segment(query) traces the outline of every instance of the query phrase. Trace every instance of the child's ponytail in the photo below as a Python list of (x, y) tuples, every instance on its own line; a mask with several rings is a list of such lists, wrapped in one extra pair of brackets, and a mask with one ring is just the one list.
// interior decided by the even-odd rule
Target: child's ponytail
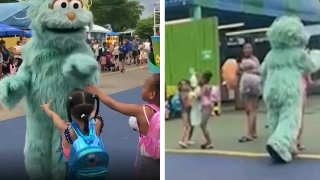
[(72, 103), (72, 99), (71, 95), (68, 99), (67, 104), (67, 110), (68, 122), (71, 123), (72, 121), (71, 111)]
[(97, 117), (99, 113), (99, 110), (100, 100), (98, 96), (96, 95), (93, 96), (93, 97), (96, 101), (96, 110), (94, 118), (98, 118)]
[(83, 91), (84, 90), (76, 90), (71, 93), (71, 94), (68, 100), (67, 105), (68, 121), (72, 123), (72, 118), (75, 118), (84, 122), (84, 129), (85, 133), (89, 133), (89, 119), (91, 114), (94, 109), (95, 98), (97, 101), (97, 107), (96, 111), (95, 116), (97, 116), (99, 111), (99, 101), (98, 97), (94, 96), (93, 95)]
[(84, 123), (84, 132), (85, 134), (89, 134), (89, 117), (91, 116), (83, 114), (81, 115), (81, 119)]

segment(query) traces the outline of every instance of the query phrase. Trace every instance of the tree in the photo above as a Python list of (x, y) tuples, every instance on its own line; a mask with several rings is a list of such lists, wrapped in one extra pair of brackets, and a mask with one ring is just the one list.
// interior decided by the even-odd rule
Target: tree
[(129, 28), (135, 28), (137, 24), (144, 9), (144, 8), (138, 1), (118, 0), (92, 0), (92, 4), (91, 11), (93, 12), (94, 16), (94, 20), (95, 24), (96, 24), (104, 26), (107, 24), (111, 24), (112, 29), (115, 31), (124, 31), (128, 29)]
[[(94, 16), (94, 23), (103, 26), (110, 24), (113, 30), (116, 31), (124, 31), (128, 29), (129, 28), (135, 28), (137, 24), (144, 9), (144, 7), (138, 2), (140, 1), (118, 0), (92, 0), (92, 5), (91, 10)], [(12, 2), (16, 2), (19, 0), (0, 0), (0, 3)]]
[[(143, 19), (139, 21), (135, 30), (135, 34), (139, 36), (139, 38), (146, 39), (147, 39), (154, 35), (154, 29), (153, 31), (154, 25), (154, 17), (148, 17), (150, 18)], [(160, 19), (157, 15), (156, 20), (156, 22), (159, 23)]]

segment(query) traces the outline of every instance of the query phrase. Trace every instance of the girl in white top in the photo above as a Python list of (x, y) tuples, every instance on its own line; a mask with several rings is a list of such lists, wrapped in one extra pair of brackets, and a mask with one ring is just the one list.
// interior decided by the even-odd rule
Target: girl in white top
[(142, 65), (145, 61), (146, 63), (147, 57), (147, 53), (146, 52), (144, 43), (143, 43), (139, 46), (140, 54), (140, 65)]
[(115, 42), (113, 46), (115, 46), (113, 48), (112, 55), (116, 66), (115, 69), (117, 70), (119, 66), (118, 60), (120, 51), (119, 50), (119, 43), (117, 42)]
[(119, 46), (118, 43), (115, 43), (112, 54), (114, 57), (116, 61), (119, 57), (119, 52), (120, 54), (119, 50)]
[(96, 60), (99, 55), (99, 44), (96, 40), (95, 43), (94, 42), (93, 46), (94, 53)]

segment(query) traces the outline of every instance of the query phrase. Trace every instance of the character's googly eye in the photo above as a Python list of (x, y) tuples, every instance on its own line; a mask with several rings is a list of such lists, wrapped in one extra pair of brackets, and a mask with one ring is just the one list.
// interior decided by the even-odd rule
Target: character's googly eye
[(72, 0), (70, 3), (70, 8), (76, 10), (82, 9), (83, 7), (83, 5), (81, 1), (77, 0)]
[(57, 10), (67, 9), (69, 5), (69, 2), (66, 0), (57, 0), (55, 1), (54, 1), (52, 5), (52, 9)]

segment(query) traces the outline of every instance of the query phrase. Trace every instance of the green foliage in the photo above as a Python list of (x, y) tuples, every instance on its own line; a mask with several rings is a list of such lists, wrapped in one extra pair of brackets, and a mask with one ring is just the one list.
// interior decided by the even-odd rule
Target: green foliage
[(92, 0), (93, 3), (91, 9), (94, 15), (94, 20), (95, 24), (101, 25), (104, 26), (107, 24), (111, 24), (113, 31), (124, 31), (128, 29), (129, 28), (135, 28), (137, 24), (144, 9), (145, 8), (141, 5), (140, 5), (139, 1), (117, 0)]
[[(93, 12), (94, 16), (94, 23), (99, 25), (104, 26), (107, 24), (111, 24), (113, 31), (124, 31), (128, 29), (129, 28), (134, 28), (136, 27), (144, 8), (140, 3), (139, 1), (119, 0), (92, 0), (92, 4), (91, 11)], [(0, 3), (15, 2), (17, 2), (17, 0), (0, 0)]]
[[(143, 19), (139, 21), (135, 30), (135, 34), (139, 36), (139, 38), (144, 39), (151, 38), (149, 37), (154, 35), (153, 26), (154, 28), (154, 17), (148, 17), (150, 18)], [(156, 23), (159, 23), (160, 19), (157, 15), (156, 19)]]

